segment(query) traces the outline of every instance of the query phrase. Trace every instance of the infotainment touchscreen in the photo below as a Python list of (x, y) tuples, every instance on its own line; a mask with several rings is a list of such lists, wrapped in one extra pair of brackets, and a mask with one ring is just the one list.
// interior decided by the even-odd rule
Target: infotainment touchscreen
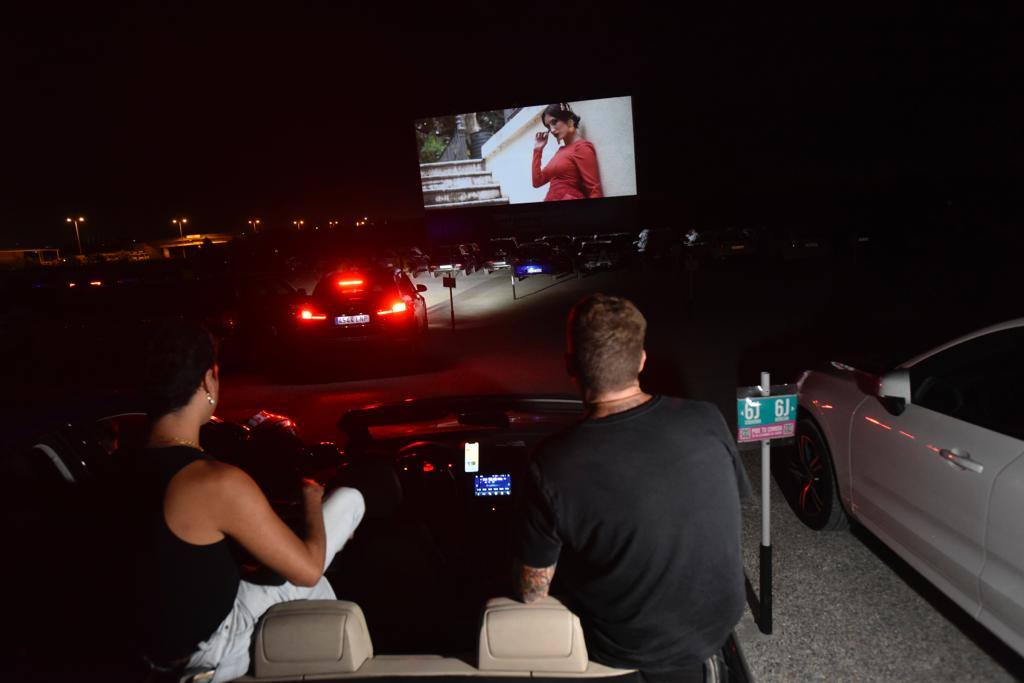
[(474, 479), (474, 492), (475, 496), (509, 496), (511, 493), (511, 474), (495, 474), (481, 475), (477, 474)]

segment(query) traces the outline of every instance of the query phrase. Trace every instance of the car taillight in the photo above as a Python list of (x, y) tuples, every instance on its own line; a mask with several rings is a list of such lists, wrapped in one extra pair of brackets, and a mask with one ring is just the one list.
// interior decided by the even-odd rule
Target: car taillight
[(389, 315), (397, 313), (403, 313), (407, 311), (407, 305), (403, 302), (396, 302), (389, 308), (376, 311), (378, 315)]
[(336, 285), (345, 293), (356, 293), (364, 291), (365, 279), (358, 275), (343, 275), (336, 281)]
[(307, 307), (305, 307), (299, 310), (298, 319), (305, 321), (319, 321), (326, 320), (327, 316), (323, 313)]

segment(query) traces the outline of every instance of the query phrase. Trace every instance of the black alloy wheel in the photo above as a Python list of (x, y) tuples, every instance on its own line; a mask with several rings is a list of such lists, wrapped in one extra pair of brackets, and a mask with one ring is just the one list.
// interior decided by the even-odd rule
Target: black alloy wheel
[(789, 456), (781, 473), (785, 480), (782, 486), (790, 506), (799, 519), (808, 527), (817, 531), (839, 530), (847, 528), (849, 524), (841, 503), (830, 452), (823, 436), (813, 420), (805, 417), (797, 423), (796, 447), (789, 449)]

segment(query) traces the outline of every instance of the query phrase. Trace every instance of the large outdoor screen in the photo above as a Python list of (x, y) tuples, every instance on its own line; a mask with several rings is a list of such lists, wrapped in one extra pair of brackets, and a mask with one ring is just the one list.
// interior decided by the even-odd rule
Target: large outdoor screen
[(422, 119), (415, 121), (424, 205), (429, 210), (630, 196), (637, 194), (632, 105), (631, 96), (462, 113)]

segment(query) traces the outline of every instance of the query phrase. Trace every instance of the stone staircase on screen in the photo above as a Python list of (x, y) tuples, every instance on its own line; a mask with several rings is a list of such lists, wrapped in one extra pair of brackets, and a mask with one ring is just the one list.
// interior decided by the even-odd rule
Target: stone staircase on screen
[(425, 208), (430, 209), (504, 205), (509, 203), (508, 197), (502, 196), (501, 187), (486, 168), (483, 160), (453, 161), (421, 164), (421, 179)]

